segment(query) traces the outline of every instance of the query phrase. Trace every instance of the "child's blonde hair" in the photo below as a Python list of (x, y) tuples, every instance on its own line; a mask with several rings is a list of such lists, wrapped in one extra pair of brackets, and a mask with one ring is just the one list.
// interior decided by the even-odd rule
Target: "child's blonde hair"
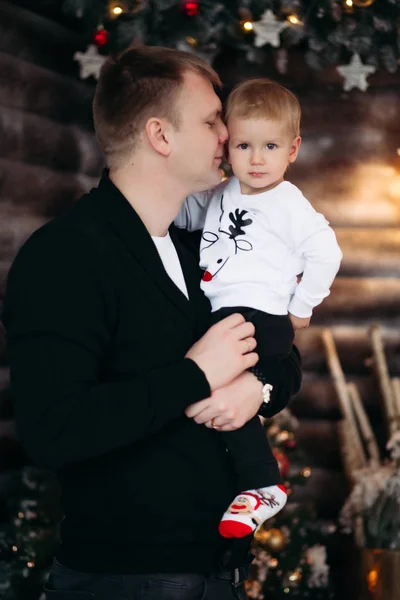
[(228, 97), (225, 109), (225, 120), (228, 125), (231, 117), (245, 118), (263, 118), (287, 123), (291, 133), (296, 137), (300, 135), (300, 128), (301, 110), (299, 102), (296, 96), (286, 88), (278, 83), (265, 78), (260, 78), (256, 79), (250, 79), (236, 85)]

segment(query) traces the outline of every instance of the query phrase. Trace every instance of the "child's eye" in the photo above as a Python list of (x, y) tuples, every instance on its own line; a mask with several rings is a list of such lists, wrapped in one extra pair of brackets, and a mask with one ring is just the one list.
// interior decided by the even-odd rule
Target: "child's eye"
[(207, 122), (207, 123), (211, 128), (215, 126), (216, 124), (216, 122), (214, 121), (212, 122)]
[(277, 145), (273, 143), (270, 143), (266, 145), (266, 146), (268, 150), (272, 150), (277, 148)]
[(239, 143), (238, 148), (239, 148), (243, 150), (246, 150), (248, 148), (248, 144), (244, 143), (240, 144)]

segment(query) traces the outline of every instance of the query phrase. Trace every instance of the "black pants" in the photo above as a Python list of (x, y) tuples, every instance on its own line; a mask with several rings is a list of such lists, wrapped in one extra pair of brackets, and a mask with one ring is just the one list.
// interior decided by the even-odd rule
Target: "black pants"
[(99, 574), (83, 573), (67, 568), (54, 559), (45, 591), (46, 600), (246, 600), (247, 596), (244, 589), (244, 581), (247, 577), (247, 568), (242, 568), (231, 571), (223, 571), (209, 575), (190, 573), (122, 574)]
[[(270, 447), (265, 431), (260, 422), (259, 417), (255, 416), (240, 429), (230, 432), (224, 432), (220, 433), (233, 460), (240, 490), (242, 491), (274, 485), (281, 483), (281, 478), (277, 462)], [(273, 315), (247, 307), (226, 307), (211, 314), (212, 325), (235, 313), (240, 313), (255, 326), (256, 351), (259, 356), (259, 361), (253, 370), (263, 381), (268, 382), (268, 373), (273, 372), (275, 363), (290, 354), (293, 345), (294, 331), (288, 315)]]

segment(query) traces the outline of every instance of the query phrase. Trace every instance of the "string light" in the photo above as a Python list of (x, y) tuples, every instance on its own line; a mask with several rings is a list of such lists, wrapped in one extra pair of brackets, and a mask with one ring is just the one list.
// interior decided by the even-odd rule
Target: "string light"
[(353, 6), (353, 0), (345, 0), (346, 7), (347, 5), (350, 8), (354, 7)]
[(192, 47), (197, 47), (198, 43), (198, 40), (195, 38), (191, 36), (186, 36), (185, 39), (186, 43)]
[(253, 25), (251, 21), (245, 21), (242, 26), (245, 31), (249, 32), (253, 30)]
[(367, 577), (368, 590), (373, 593), (375, 590), (377, 585), (378, 579), (378, 572), (376, 568), (374, 568), (368, 572)]
[(300, 25), (301, 23), (300, 19), (295, 15), (291, 15), (288, 17), (288, 21), (292, 24), (295, 25)]
[(275, 558), (271, 558), (268, 563), (268, 567), (272, 569), (276, 568), (278, 565), (278, 560)]
[(112, 10), (112, 11), (114, 14), (114, 15), (118, 16), (122, 14), (123, 13), (123, 9), (119, 6), (115, 6)]

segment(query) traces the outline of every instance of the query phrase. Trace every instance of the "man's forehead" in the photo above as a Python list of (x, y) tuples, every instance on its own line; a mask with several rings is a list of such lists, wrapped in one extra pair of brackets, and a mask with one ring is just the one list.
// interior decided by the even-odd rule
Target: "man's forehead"
[(204, 104), (206, 110), (210, 113), (214, 111), (218, 112), (222, 110), (222, 104), (211, 83), (207, 78), (199, 74), (188, 71), (184, 73), (184, 94), (188, 95), (197, 100), (199, 104)]

